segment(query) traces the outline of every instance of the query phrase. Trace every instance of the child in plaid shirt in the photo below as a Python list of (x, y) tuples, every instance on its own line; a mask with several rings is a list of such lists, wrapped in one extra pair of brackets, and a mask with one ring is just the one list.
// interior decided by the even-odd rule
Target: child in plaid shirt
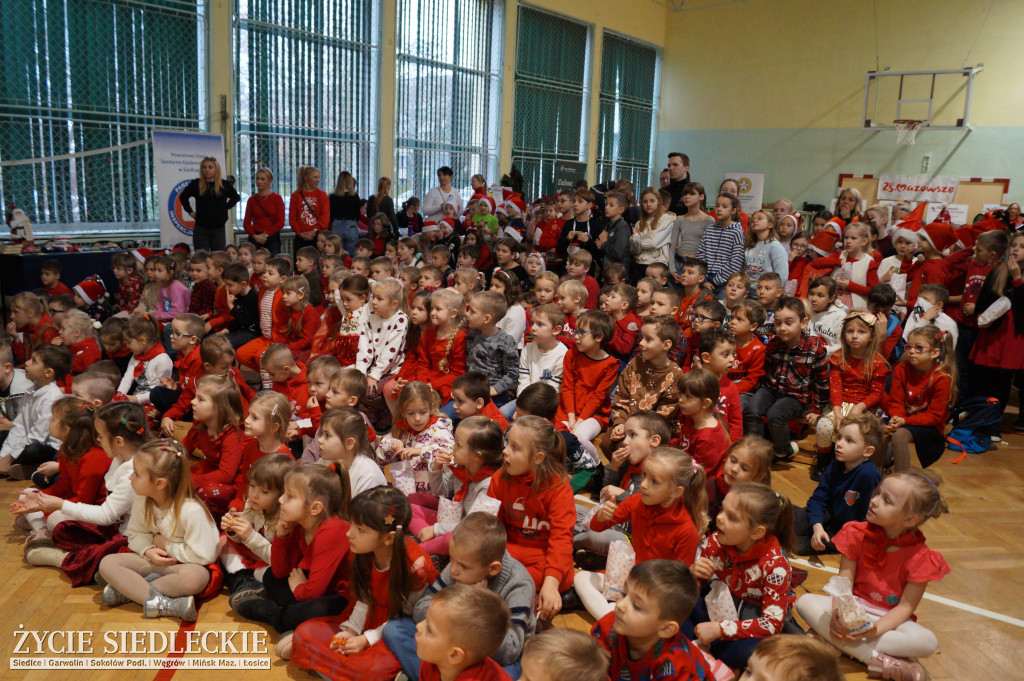
[(795, 453), (787, 422), (802, 417), (812, 426), (829, 404), (829, 370), (825, 345), (820, 339), (806, 334), (807, 314), (803, 302), (796, 298), (784, 297), (777, 304), (775, 320), (775, 336), (767, 345), (765, 351), (765, 372), (757, 389), (743, 408), (744, 433), (765, 436), (765, 422), (777, 458), (790, 459)]

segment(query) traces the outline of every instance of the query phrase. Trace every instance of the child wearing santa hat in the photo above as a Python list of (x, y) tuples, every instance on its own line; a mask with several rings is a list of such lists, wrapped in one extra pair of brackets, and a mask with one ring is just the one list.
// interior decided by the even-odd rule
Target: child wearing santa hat
[(940, 284), (948, 288), (953, 275), (952, 268), (945, 258), (944, 252), (953, 247), (957, 240), (953, 227), (949, 224), (932, 223), (921, 228), (918, 232), (918, 252), (924, 257), (918, 259), (907, 271), (907, 293), (906, 297), (907, 309), (913, 309), (918, 291), (923, 284)]
[(486, 243), (490, 246), (497, 241), (500, 230), (498, 221), (494, 214), (496, 206), (495, 200), (492, 197), (484, 195), (478, 195), (474, 197), (477, 201), (476, 206), (476, 213), (472, 219), (472, 224), (479, 229)]
[(91, 275), (72, 288), (75, 306), (84, 312), (95, 321), (102, 322), (111, 316), (111, 307), (105, 302), (106, 292), (102, 279), (97, 275)]
[(866, 298), (869, 288), (878, 283), (878, 263), (867, 250), (870, 240), (870, 232), (866, 223), (856, 222), (846, 226), (843, 235), (843, 249), (841, 253), (820, 258), (809, 265), (811, 269), (821, 272), (830, 269), (840, 292), (839, 299), (848, 309), (864, 309), (866, 302)]

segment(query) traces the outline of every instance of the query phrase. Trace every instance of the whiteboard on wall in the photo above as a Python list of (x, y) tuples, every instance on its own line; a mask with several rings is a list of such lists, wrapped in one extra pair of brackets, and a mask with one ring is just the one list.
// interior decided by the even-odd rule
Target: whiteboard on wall
[[(985, 204), (1005, 204), (1009, 191), (1010, 179), (968, 178), (961, 178), (955, 197), (951, 203), (968, 205), (968, 222), (978, 213), (984, 212)], [(840, 174), (838, 189), (852, 188), (857, 189), (868, 205), (881, 202), (876, 199), (878, 187), (878, 178), (874, 175), (862, 175)]]

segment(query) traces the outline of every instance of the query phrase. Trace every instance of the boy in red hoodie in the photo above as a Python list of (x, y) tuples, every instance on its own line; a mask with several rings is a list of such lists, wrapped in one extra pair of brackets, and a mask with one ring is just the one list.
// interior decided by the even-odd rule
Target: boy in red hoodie
[(456, 418), (456, 424), (460, 421), (475, 415), (483, 415), (497, 423), (504, 432), (509, 426), (508, 420), (494, 404), (491, 398), (490, 389), (490, 381), (484, 373), (477, 371), (469, 371), (454, 379), (451, 392)]
[(636, 288), (627, 284), (621, 283), (608, 287), (606, 300), (607, 312), (615, 324), (612, 338), (606, 347), (608, 352), (619, 360), (622, 366), (629, 362), (638, 343), (641, 326), (641, 320), (635, 312), (638, 298)]

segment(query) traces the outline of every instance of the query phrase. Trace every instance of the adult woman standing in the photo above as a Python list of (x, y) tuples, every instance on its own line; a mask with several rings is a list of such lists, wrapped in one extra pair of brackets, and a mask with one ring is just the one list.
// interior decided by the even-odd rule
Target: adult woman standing
[(862, 198), (860, 192), (854, 188), (845, 188), (838, 195), (835, 213), (835, 216), (843, 220), (845, 224), (848, 224), (856, 218), (860, 218), (861, 214)]
[(321, 177), (320, 169), (310, 166), (299, 167), (297, 181), (298, 189), (290, 196), (289, 213), (289, 225), (295, 233), (294, 252), (304, 246), (316, 246), (316, 233), (330, 228), (330, 212), (329, 199), (326, 193), (318, 187)]
[(350, 255), (354, 255), (355, 244), (359, 237), (358, 221), (360, 214), (360, 200), (356, 192), (357, 181), (348, 170), (342, 170), (337, 179), (335, 189), (329, 197), (331, 231), (341, 239), (343, 249)]
[(453, 170), (447, 166), (442, 166), (437, 171), (439, 186), (432, 188), (423, 199), (422, 206), (422, 212), (427, 220), (439, 221), (444, 217), (443, 210), (445, 204), (449, 203), (454, 206), (457, 214), (462, 213), (463, 205), (459, 191), (452, 186)]
[(281, 249), (281, 240), (280, 233), (285, 223), (285, 210), (282, 196), (270, 190), (273, 180), (273, 174), (269, 169), (263, 168), (256, 172), (255, 181), (257, 193), (250, 196), (246, 204), (243, 226), (248, 236), (248, 240), (259, 248), (265, 248), (273, 255), (279, 254)]
[[(195, 221), (193, 233), (193, 249), (222, 250), (226, 247), (226, 224), (228, 220), (228, 211), (239, 202), (240, 197), (233, 185), (222, 178), (222, 170), (217, 160), (213, 157), (206, 157), (201, 160), (199, 177), (189, 183), (180, 195), (180, 201)], [(188, 210), (190, 199), (194, 200), (194, 210)]]
[(376, 193), (367, 199), (367, 207), (366, 214), (369, 216), (384, 212), (393, 228), (396, 226), (396, 216), (394, 208), (394, 202), (390, 194), (392, 184), (390, 178), (386, 177), (381, 177), (378, 181)]

